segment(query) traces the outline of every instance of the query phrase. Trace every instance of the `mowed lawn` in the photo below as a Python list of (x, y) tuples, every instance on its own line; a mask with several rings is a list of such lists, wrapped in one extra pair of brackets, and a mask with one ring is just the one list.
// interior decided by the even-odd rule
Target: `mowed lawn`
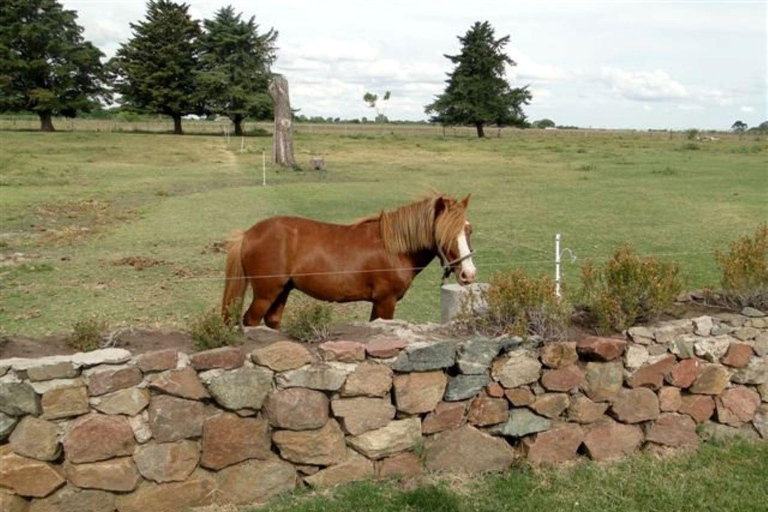
[[(712, 141), (689, 141), (681, 134), (567, 131), (513, 131), (483, 140), (462, 136), (439, 137), (434, 130), (400, 130), (395, 133), (320, 133), (299, 125), (296, 141), (297, 160), (306, 167), (312, 155), (325, 157), (327, 173), (280, 171), (268, 165), (266, 187), (261, 186), (261, 153), (271, 149), (270, 137), (251, 137), (226, 141), (223, 136), (74, 132), (43, 133), (0, 131), (0, 255), (0, 328), (3, 332), (36, 335), (69, 330), (75, 321), (98, 313), (113, 327), (128, 325), (183, 327), (197, 314), (218, 304), (222, 287), (224, 255), (213, 248), (232, 230), (246, 228), (268, 215), (300, 215), (342, 223), (414, 200), (433, 189), (459, 196), (471, 192), (470, 219), (476, 228), (473, 240), (481, 280), (488, 280), (492, 273), (519, 267), (533, 274), (554, 273), (554, 236), (556, 232), (579, 259), (563, 263), (566, 286), (578, 286), (578, 264), (590, 258), (603, 259), (622, 243), (629, 242), (642, 252), (679, 262), (692, 289), (717, 283), (719, 277), (713, 253), (768, 218), (768, 144), (765, 137), (723, 135)], [(419, 322), (439, 320), (439, 270), (435, 264), (420, 276), (396, 311), (396, 317)], [(368, 306), (342, 308), (343, 319), (367, 319)], [(137, 271), (125, 258), (155, 264)], [(11, 256), (22, 253), (21, 265)]]
[(483, 478), (441, 478), (429, 475), (419, 486), (404, 487), (391, 482), (385, 484), (369, 482), (350, 484), (325, 493), (298, 492), (271, 505), (263, 512), (542, 512), (650, 512), (759, 512), (768, 510), (768, 495), (765, 491), (765, 483), (768, 479), (768, 443), (751, 443), (740, 440), (728, 443), (707, 443), (693, 452), (660, 457), (645, 453), (614, 464), (582, 462), (569, 468), (549, 469), (532, 469), (524, 465), (498, 475), (490, 475)]

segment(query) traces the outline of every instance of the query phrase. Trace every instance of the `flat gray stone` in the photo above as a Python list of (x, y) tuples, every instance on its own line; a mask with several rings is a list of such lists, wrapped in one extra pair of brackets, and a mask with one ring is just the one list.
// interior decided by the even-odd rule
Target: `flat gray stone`
[(489, 376), (485, 374), (480, 375), (460, 375), (450, 378), (447, 387), (444, 399), (446, 401), (459, 401), (474, 397), (490, 382)]
[(416, 372), (433, 370), (451, 367), (455, 364), (456, 359), (457, 341), (442, 341), (440, 342), (420, 342), (412, 343), (402, 350), (395, 360), (391, 365), (392, 370), (401, 372)]
[(88, 367), (106, 364), (120, 364), (128, 362), (132, 356), (128, 350), (115, 348), (108, 348), (87, 352), (74, 354), (71, 358), (75, 366), (84, 367)]
[(509, 418), (506, 423), (502, 424), (491, 429), (491, 433), (511, 437), (522, 437), (529, 434), (545, 431), (551, 427), (551, 421), (535, 414), (526, 408), (514, 408), (510, 410)]
[(763, 312), (755, 308), (750, 307), (746, 307), (741, 310), (741, 315), (746, 316), (752, 318), (761, 318), (765, 316), (767, 316)]
[(495, 340), (479, 338), (464, 342), (459, 346), (457, 360), (459, 371), (464, 374), (485, 374), (487, 371), (493, 359), (497, 356), (501, 349), (501, 345), (500, 340)]
[(321, 363), (312, 364), (278, 374), (275, 380), (278, 386), (282, 388), (300, 387), (323, 391), (336, 391), (340, 389), (346, 381), (348, 375), (354, 371), (357, 365), (337, 362), (325, 362)]
[(731, 380), (736, 383), (758, 385), (768, 383), (768, 358), (757, 358), (753, 357), (747, 366), (734, 371), (731, 376)]
[(0, 411), (0, 442), (4, 442), (14, 429), (15, 426), (18, 420), (18, 418), (8, 415)]
[(541, 364), (536, 353), (528, 350), (514, 350), (505, 356), (494, 361), (492, 368), (492, 375), (494, 379), (500, 382), (502, 386), (509, 389), (532, 383), (538, 381), (540, 376)]

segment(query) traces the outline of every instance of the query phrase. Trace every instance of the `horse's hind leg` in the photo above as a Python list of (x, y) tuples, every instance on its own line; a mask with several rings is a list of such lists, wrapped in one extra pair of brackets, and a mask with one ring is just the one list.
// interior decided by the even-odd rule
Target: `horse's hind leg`
[(267, 314), (274, 302), (280, 297), (284, 290), (286, 282), (272, 283), (252, 280), (253, 296), (253, 301), (243, 317), (243, 326), (258, 326)]
[(264, 320), (267, 326), (273, 329), (279, 329), (284, 309), (292, 287), (286, 286), (276, 300), (273, 302), (265, 316)]
[(393, 295), (374, 302), (370, 318), (371, 321), (381, 318), (382, 319), (393, 319), (397, 300)]

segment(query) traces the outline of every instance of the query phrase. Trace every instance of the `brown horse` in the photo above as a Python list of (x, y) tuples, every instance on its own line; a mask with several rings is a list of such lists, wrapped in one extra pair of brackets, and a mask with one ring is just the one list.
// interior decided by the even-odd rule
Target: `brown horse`
[(460, 201), (445, 195), (436, 195), (391, 211), (364, 218), (350, 225), (338, 225), (303, 218), (279, 216), (265, 219), (244, 232), (237, 232), (228, 242), (225, 287), (222, 304), (222, 314), (227, 321), (230, 306), (243, 298), (249, 282), (253, 290), (253, 300), (243, 317), (244, 326), (257, 326), (263, 320), (271, 328), (279, 328), (285, 304), (291, 291), (297, 289), (317, 299), (335, 302), (367, 301), (373, 303), (371, 319), (393, 319), (396, 303), (404, 296), (414, 279), (435, 257), (439, 257), (446, 276), (453, 272), (460, 284), (469, 284), (475, 281), (476, 270), (472, 262), (470, 245), (471, 225), (465, 220), (469, 196)]

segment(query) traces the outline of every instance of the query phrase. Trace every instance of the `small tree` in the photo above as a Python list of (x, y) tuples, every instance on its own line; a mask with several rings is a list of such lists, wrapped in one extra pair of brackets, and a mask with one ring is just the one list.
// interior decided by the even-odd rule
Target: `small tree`
[(522, 106), (528, 104), (533, 97), (527, 87), (513, 89), (505, 78), (505, 65), (516, 66), (515, 62), (503, 51), (509, 40), (509, 35), (496, 40), (494, 30), (488, 22), (476, 22), (465, 35), (457, 37), (463, 46), (459, 55), (445, 55), (455, 66), (454, 70), (449, 74), (445, 91), (430, 104), (425, 107), (426, 114), (434, 114), (430, 121), (448, 125), (470, 124), (475, 126), (479, 137), (484, 137), (484, 125), (492, 123), (501, 126), (512, 125), (527, 126), (526, 117), (522, 110)]
[(232, 7), (228, 6), (217, 11), (213, 19), (204, 21), (205, 32), (201, 38), (200, 72), (198, 78), (206, 112), (227, 116), (234, 122), (235, 135), (243, 135), (242, 122), (247, 117), (266, 119), (272, 117), (272, 102), (267, 92), (271, 73), (270, 68), (275, 59), (275, 43), (278, 33), (272, 29), (260, 35), (254, 16), (247, 21), (241, 20), (241, 14), (236, 14)]
[(125, 106), (137, 111), (167, 115), (173, 117), (175, 134), (183, 134), (181, 116), (202, 112), (196, 77), (198, 62), (198, 45), (201, 32), (199, 23), (190, 17), (188, 4), (178, 4), (168, 0), (149, 0), (145, 20), (130, 25), (134, 36), (126, 43), (122, 44), (110, 65), (115, 77), (114, 88), (121, 96), (121, 101)]
[(740, 133), (745, 131), (747, 128), (747, 124), (740, 120), (738, 120), (732, 125), (731, 129), (732, 131)]
[(556, 126), (554, 121), (553, 121), (549, 119), (545, 118), (540, 120), (532, 122), (532, 126), (535, 128), (543, 129), (547, 128), (551, 128)]
[[(363, 100), (368, 104), (369, 108), (375, 109), (376, 113), (375, 122), (388, 122), (388, 118), (382, 113), (379, 107), (380, 104), (378, 102), (379, 98), (377, 94), (366, 92), (364, 95)], [(382, 98), (382, 102), (388, 102), (391, 96), (391, 91), (386, 91)]]
[(102, 53), (94, 46), (82, 38), (83, 28), (77, 24), (76, 11), (66, 10), (56, 0), (4, 0), (0, 9), (0, 112), (25, 110), (36, 113), (40, 119), (42, 131), (54, 131), (52, 118), (55, 114), (74, 118), (78, 111), (87, 111), (99, 104), (97, 99), (105, 94), (105, 71), (101, 61)]

